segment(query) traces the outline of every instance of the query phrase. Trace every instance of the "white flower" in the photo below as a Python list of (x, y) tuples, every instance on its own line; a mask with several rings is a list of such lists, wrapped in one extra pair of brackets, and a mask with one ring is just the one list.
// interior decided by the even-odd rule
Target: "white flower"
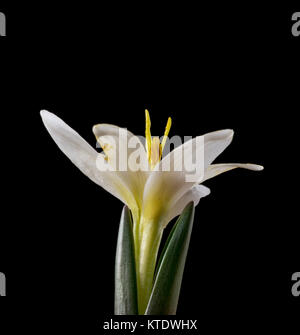
[[(193, 150), (200, 151), (204, 158), (204, 174), (199, 174), (197, 182), (186, 182), (186, 176), (189, 171), (185, 168), (181, 171), (172, 170), (173, 163), (181, 152), (182, 147), (178, 147), (162, 158), (165, 141), (171, 126), (171, 119), (169, 118), (163, 141), (160, 143), (157, 137), (152, 138), (150, 132), (150, 117), (146, 110), (146, 149), (138, 138), (127, 130), (126, 134), (128, 142), (132, 140), (139, 144), (140, 165), (149, 167), (148, 171), (134, 169), (126, 171), (103, 171), (96, 167), (99, 163), (108, 165), (115, 164), (118, 159), (115, 153), (118, 152), (120, 128), (109, 124), (99, 124), (93, 127), (93, 131), (104, 152), (100, 154), (91, 146), (76, 132), (58, 117), (48, 111), (41, 111), (41, 116), (45, 126), (53, 139), (66, 156), (89, 178), (119, 199), (131, 209), (134, 223), (133, 231), (134, 235), (137, 273), (137, 278), (139, 301), (139, 309), (142, 314), (146, 307), (151, 291), (156, 259), (163, 230), (169, 221), (181, 213), (183, 209), (191, 200), (196, 206), (201, 198), (209, 194), (210, 190), (199, 183), (232, 169), (241, 168), (258, 171), (263, 169), (262, 166), (251, 164), (212, 164), (216, 157), (232, 142), (233, 130), (222, 130), (209, 133), (191, 140)], [(170, 160), (171, 171), (162, 171), (161, 166), (165, 160)], [(127, 148), (127, 157), (135, 152), (137, 148)], [(203, 145), (197, 146), (198, 139), (202, 140)], [(187, 142), (182, 145), (187, 146)]]

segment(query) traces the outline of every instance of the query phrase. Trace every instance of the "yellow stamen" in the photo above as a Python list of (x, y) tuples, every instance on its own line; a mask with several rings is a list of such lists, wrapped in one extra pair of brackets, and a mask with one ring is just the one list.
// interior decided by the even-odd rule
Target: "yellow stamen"
[(164, 136), (161, 143), (161, 153), (160, 158), (161, 160), (161, 156), (165, 146), (168, 135), (172, 124), (172, 120), (171, 117), (169, 117), (167, 123), (165, 130)]
[(147, 156), (151, 169), (154, 169), (155, 165), (159, 162), (162, 156), (162, 154), (172, 123), (172, 121), (170, 117), (168, 119), (164, 134), (162, 141), (160, 144), (159, 137), (154, 137), (152, 140), (150, 128), (151, 128), (151, 122), (149, 113), (147, 109), (145, 110), (146, 124), (146, 128), (145, 132), (146, 140), (146, 144)]
[(146, 124), (145, 136), (146, 138), (146, 144), (147, 156), (149, 163), (151, 160), (151, 130), (150, 132), (151, 125), (150, 116), (148, 111), (147, 109), (145, 110)]

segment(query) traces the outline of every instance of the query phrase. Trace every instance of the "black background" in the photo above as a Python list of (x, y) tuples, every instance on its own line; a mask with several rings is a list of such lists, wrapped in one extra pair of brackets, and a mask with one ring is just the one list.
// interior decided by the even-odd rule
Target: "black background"
[(111, 123), (126, 127), (136, 134), (144, 134), (144, 109), (149, 108), (152, 119), (152, 133), (162, 135), (168, 115), (173, 119), (172, 134), (197, 136), (209, 131), (227, 128), (235, 129), (234, 141), (216, 162), (249, 162), (264, 165), (266, 170), (257, 173), (244, 170), (235, 170), (204, 183), (213, 192), (197, 206), (195, 221), (178, 309), (178, 316), (199, 318), (204, 333), (213, 333), (219, 325), (224, 330), (239, 331), (250, 328), (256, 330), (282, 326), (285, 331), (296, 322), (299, 299), (291, 295), (291, 274), (299, 270), (298, 176), (299, 52), (300, 39), (291, 35), (291, 15), (300, 8), (253, 5), (222, 5), (213, 3), (196, 7), (171, 4), (167, 7), (149, 5), (131, 5), (93, 6), (77, 2), (64, 7), (23, 5), (15, 8), (1, 7), (7, 18), (7, 37), (0, 39), (0, 87), (2, 187), (2, 202), (0, 270), (7, 275), (7, 293), (6, 310), (26, 328), (45, 325), (49, 328), (66, 330), (81, 326), (90, 334), (102, 328), (100, 320), (113, 314), (113, 273), (117, 233), (122, 204), (81, 174), (58, 149), (42, 125), (39, 114), (40, 109), (46, 109), (58, 115), (94, 146), (95, 140), (90, 128), (97, 123)]

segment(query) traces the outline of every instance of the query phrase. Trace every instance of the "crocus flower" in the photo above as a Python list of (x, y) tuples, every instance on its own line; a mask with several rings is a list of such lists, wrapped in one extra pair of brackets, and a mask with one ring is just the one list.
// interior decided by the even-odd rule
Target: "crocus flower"
[[(170, 117), (161, 143), (158, 137), (152, 137), (150, 130), (151, 125), (148, 111), (146, 109), (146, 142), (144, 146), (138, 137), (126, 130), (126, 139), (128, 143), (133, 140), (139, 147), (139, 162), (131, 161), (131, 169), (124, 171), (113, 169), (99, 169), (99, 164), (108, 167), (117, 165), (120, 142), (120, 134), (123, 129), (109, 124), (98, 124), (93, 127), (94, 134), (104, 152), (100, 153), (85, 141), (81, 136), (58, 117), (47, 111), (41, 111), (41, 116), (45, 126), (53, 139), (66, 156), (89, 178), (119, 199), (130, 208), (133, 218), (133, 233), (134, 237), (139, 311), (142, 315), (146, 308), (152, 288), (155, 265), (163, 230), (172, 219), (181, 213), (184, 208), (192, 200), (196, 206), (201, 198), (206, 196), (211, 192), (208, 188), (199, 184), (204, 181), (227, 171), (237, 168), (243, 168), (256, 171), (262, 170), (263, 166), (251, 164), (212, 164), (216, 157), (232, 142), (233, 130), (222, 130), (210, 133), (194, 138), (178, 147), (163, 157), (163, 151), (171, 125)], [(185, 165), (181, 171), (177, 171), (172, 167), (182, 152), (189, 145), (192, 150), (188, 151), (192, 155), (193, 150), (201, 152), (204, 158), (202, 171), (195, 175), (193, 181), (187, 181), (186, 177), (190, 169)], [(128, 159), (137, 149), (128, 147), (126, 155)], [(165, 162), (169, 162), (170, 171), (163, 171), (162, 166)]]

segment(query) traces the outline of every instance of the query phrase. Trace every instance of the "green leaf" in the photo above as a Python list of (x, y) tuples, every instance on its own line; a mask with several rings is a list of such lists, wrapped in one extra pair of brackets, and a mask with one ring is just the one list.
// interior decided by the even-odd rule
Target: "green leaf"
[(118, 236), (115, 266), (115, 306), (114, 311), (115, 315), (134, 315), (138, 314), (137, 292), (136, 275), (135, 263), (134, 242), (132, 228), (132, 221), (131, 214), (127, 206), (124, 206), (121, 217)]
[(158, 263), (158, 269), (153, 288), (145, 314), (148, 315), (175, 315), (177, 307), (180, 290), (184, 268), (193, 224), (194, 214), (194, 205), (192, 201), (185, 208), (175, 224), (170, 234), (163, 250), (162, 255)]
[(157, 263), (154, 277), (154, 281), (156, 279), (158, 271), (160, 267), (160, 265), (162, 261), (168, 246), (171, 239), (177, 226), (177, 222), (179, 221), (176, 221), (176, 222), (173, 226), (169, 234), (162, 251), (160, 255), (159, 259)]

